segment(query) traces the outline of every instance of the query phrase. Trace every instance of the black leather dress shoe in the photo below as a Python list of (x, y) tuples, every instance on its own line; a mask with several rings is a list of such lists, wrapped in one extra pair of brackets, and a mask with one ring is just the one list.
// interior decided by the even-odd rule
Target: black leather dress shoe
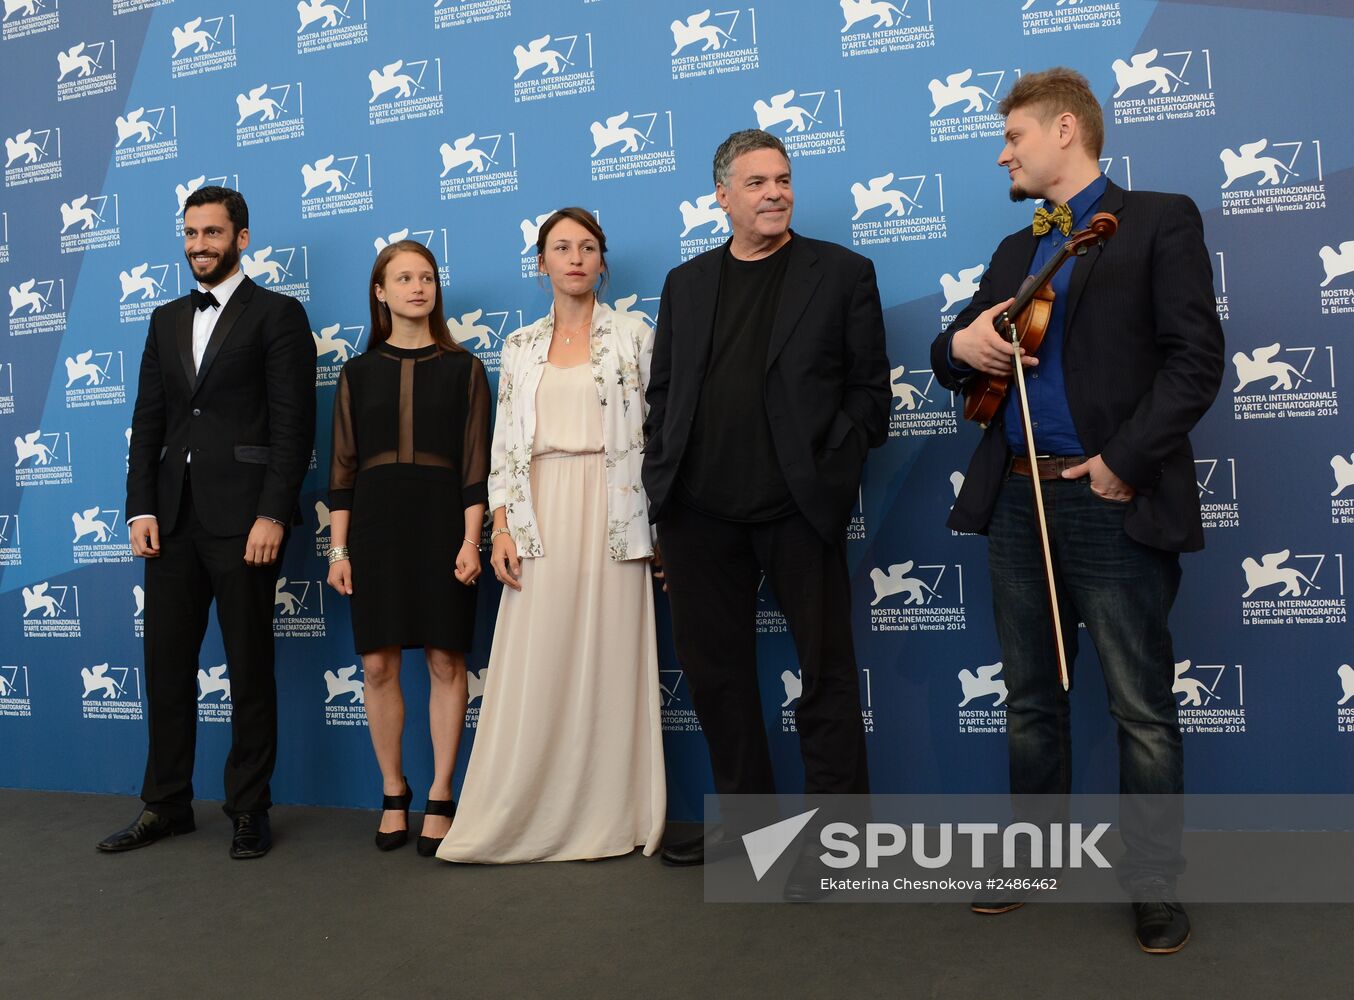
[(191, 814), (187, 819), (175, 821), (145, 808), (132, 824), (110, 835), (96, 845), (99, 851), (111, 853), (123, 852), (148, 846), (163, 838), (190, 833), (195, 830), (195, 824)]
[(270, 824), (267, 812), (241, 813), (234, 820), (234, 831), (229, 856), (234, 859), (251, 859), (261, 857), (268, 853), (272, 845)]
[(971, 912), (986, 915), (995, 915), (1005, 913), (1022, 907), (1038, 890), (1031, 886), (1037, 879), (1049, 877), (1050, 872), (1044, 871), (1037, 872), (1031, 867), (1029, 858), (1021, 856), (1010, 869), (999, 864), (988, 869), (983, 878), (984, 887), (976, 893), (970, 904)]
[(664, 864), (676, 867), (682, 867), (703, 865), (707, 859), (713, 861), (733, 856), (742, 848), (739, 839), (731, 836), (723, 826), (717, 826), (712, 829), (708, 838), (703, 834), (669, 845), (664, 845), (661, 851), (661, 859)]
[(1141, 951), (1151, 954), (1170, 954), (1180, 951), (1189, 940), (1191, 927), (1188, 917), (1182, 905), (1174, 899), (1145, 902), (1137, 902), (1133, 904), (1136, 920), (1135, 936)]
[(823, 887), (823, 880), (827, 877), (827, 873), (816, 855), (811, 853), (804, 853), (799, 856), (788, 874), (781, 896), (788, 902), (812, 902), (825, 898), (834, 891)]

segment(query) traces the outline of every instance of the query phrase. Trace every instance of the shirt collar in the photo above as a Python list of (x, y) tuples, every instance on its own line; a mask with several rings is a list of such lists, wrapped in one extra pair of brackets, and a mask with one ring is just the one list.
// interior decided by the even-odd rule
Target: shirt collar
[[(221, 309), (225, 307), (230, 298), (243, 282), (245, 275), (242, 268), (237, 268), (233, 274), (210, 290), (217, 300)], [(209, 290), (198, 281), (197, 286), (199, 290), (205, 292)]]
[(1106, 191), (1108, 179), (1101, 173), (1098, 177), (1070, 199), (1068, 203), (1072, 215), (1074, 229), (1084, 228), (1083, 223), (1085, 219), (1099, 202)]

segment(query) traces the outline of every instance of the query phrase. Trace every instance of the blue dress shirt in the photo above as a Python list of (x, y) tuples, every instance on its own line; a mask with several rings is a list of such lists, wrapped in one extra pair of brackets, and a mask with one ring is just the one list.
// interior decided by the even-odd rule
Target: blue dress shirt
[[(1051, 281), (1055, 297), (1048, 328), (1036, 356), (1040, 363), (1034, 369), (1026, 369), (1025, 380), (1037, 452), (1050, 455), (1083, 455), (1084, 449), (1075, 429), (1067, 399), (1063, 367), (1063, 354), (1067, 298), (1076, 257), (1070, 257), (1059, 269)], [(1107, 186), (1107, 179), (1102, 175), (1069, 200), (1074, 232), (1084, 228), (1098, 207)], [(1005, 434), (1012, 453), (1024, 456), (1026, 449), (1017, 388), (1012, 385), (1005, 401)], [(1051, 260), (1067, 239), (1056, 227), (1039, 239), (1029, 272), (1034, 275)]]

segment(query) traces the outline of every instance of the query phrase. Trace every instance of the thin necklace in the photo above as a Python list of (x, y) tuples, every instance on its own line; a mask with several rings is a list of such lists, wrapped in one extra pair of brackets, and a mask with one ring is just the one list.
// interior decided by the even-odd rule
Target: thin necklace
[(555, 333), (561, 337), (566, 345), (571, 344), (574, 336), (586, 330), (590, 330), (590, 320), (587, 322), (578, 326), (571, 332), (566, 334), (564, 327), (556, 318), (555, 325)]

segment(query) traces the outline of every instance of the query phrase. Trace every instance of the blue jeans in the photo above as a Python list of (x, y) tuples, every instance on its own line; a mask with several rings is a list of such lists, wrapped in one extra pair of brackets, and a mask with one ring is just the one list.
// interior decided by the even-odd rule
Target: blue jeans
[[(1121, 829), (1127, 850), (1119, 875), (1130, 882), (1157, 876), (1173, 879), (1184, 866), (1180, 854), (1180, 796), (1183, 791), (1183, 750), (1173, 686), (1173, 649), (1167, 621), (1180, 581), (1179, 555), (1139, 544), (1125, 534), (1123, 524), (1127, 504), (1097, 497), (1086, 479), (1042, 482), (1069, 672), (1078, 650), (1078, 622), (1083, 621), (1102, 662), (1109, 709), (1117, 724), (1121, 796)], [(1007, 475), (990, 524), (989, 560), (995, 617), (1008, 690), (1007, 719), (1012, 796), (1065, 796), (1071, 789), (1069, 701), (1058, 680), (1055, 644), (1031, 486), (1028, 476)]]

